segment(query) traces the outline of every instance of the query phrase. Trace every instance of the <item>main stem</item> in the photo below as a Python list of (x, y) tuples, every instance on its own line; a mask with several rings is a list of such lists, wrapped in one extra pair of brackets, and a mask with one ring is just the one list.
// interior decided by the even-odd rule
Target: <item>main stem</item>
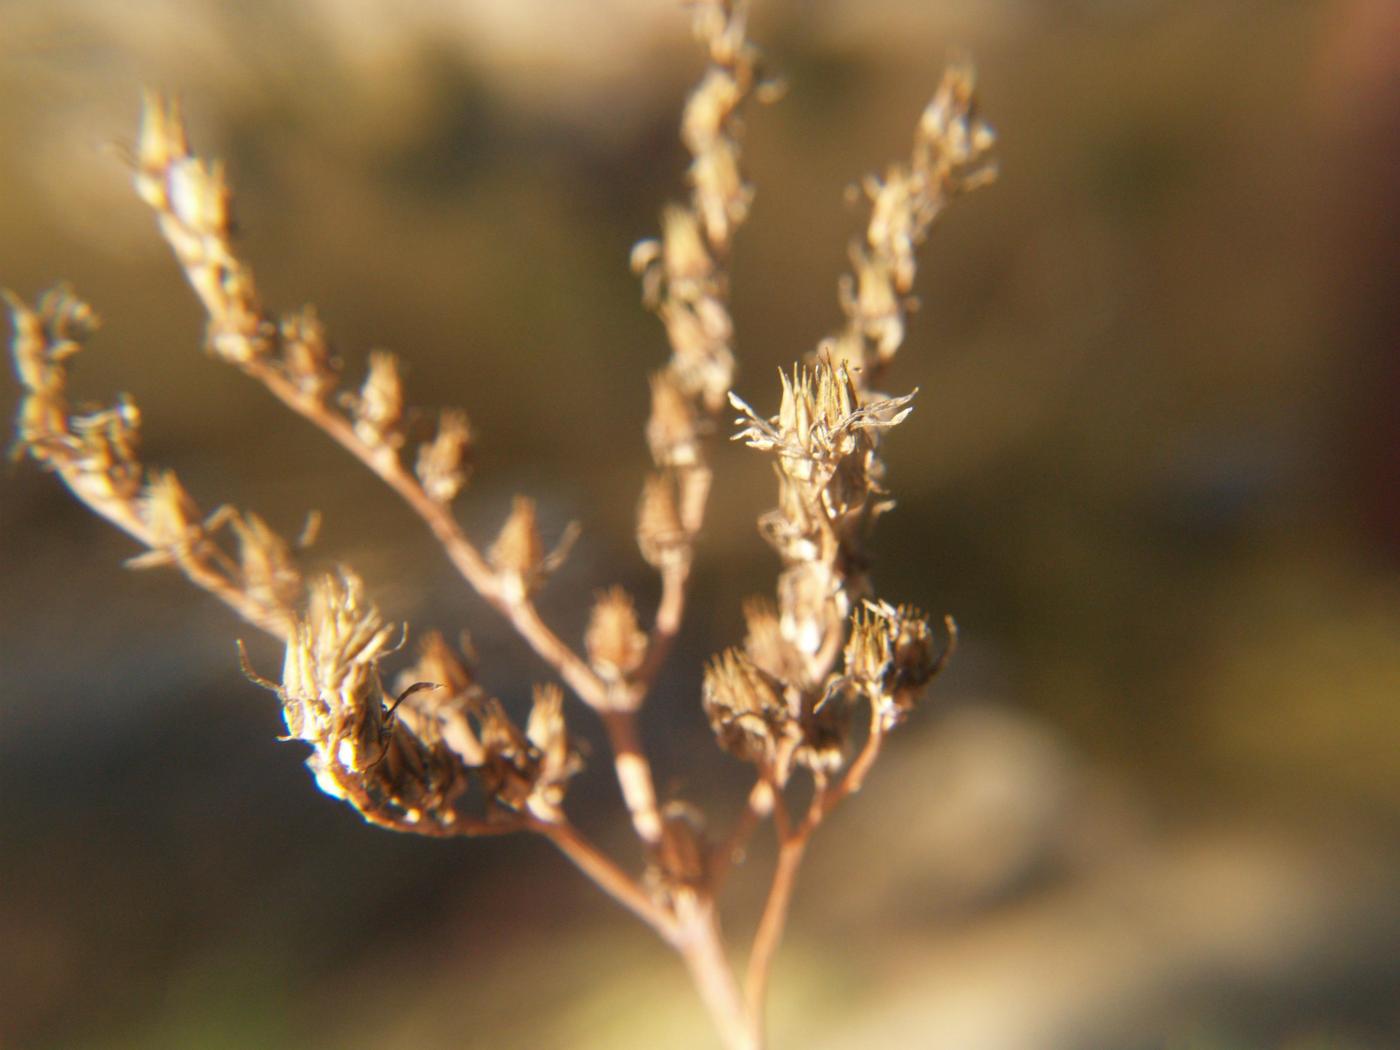
[(689, 970), (694, 984), (716, 1027), (727, 1050), (762, 1050), (764, 1042), (760, 1022), (756, 1014), (747, 1008), (724, 947), (713, 899), (685, 891), (676, 901), (675, 910), (678, 923), (678, 933), (672, 944), (681, 954)]

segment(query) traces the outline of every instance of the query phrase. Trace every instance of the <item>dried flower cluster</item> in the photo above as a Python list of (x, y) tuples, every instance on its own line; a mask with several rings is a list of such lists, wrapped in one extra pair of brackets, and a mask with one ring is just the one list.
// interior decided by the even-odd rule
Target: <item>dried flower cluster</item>
[[(867, 547), (874, 520), (890, 507), (880, 450), (884, 434), (908, 418), (913, 394), (890, 397), (873, 391), (903, 340), (918, 247), (949, 200), (992, 179), (992, 132), (976, 117), (970, 69), (952, 67), (920, 120), (911, 158), (864, 184), (872, 209), (865, 235), (851, 250), (854, 273), (839, 288), (846, 326), (782, 379), (778, 411), (764, 417), (733, 393), (734, 327), (728, 304), (728, 253), (753, 197), (740, 169), (739, 111), (761, 88), (743, 0), (696, 0), (693, 25), (710, 61), (682, 116), (682, 138), (691, 154), (689, 198), (662, 211), (660, 239), (636, 245), (631, 262), (670, 342), (671, 358), (652, 378), (646, 438), (655, 467), (638, 500), (637, 542), (660, 578), (662, 596), (648, 621), (621, 587), (598, 591), (579, 648), (559, 636), (541, 616), (534, 598), (570, 550), (576, 528), (551, 542), (540, 533), (533, 501), (519, 495), (493, 543), (478, 547), (451, 511), (471, 476), (474, 433), (463, 410), (443, 409), (435, 434), (414, 447), (398, 358), (375, 350), (358, 387), (342, 391), (339, 358), (312, 306), (278, 317), (262, 306), (251, 269), (233, 247), (230, 193), (222, 167), (193, 154), (177, 104), (147, 97), (134, 181), (208, 315), (208, 352), (247, 375), (358, 458), (420, 516), (464, 580), (531, 645), (554, 680), (538, 685), (523, 730), (477, 683), (474, 654), (430, 632), (387, 690), (379, 668), (400, 646), (351, 569), (307, 580), (290, 544), (255, 515), (224, 506), (205, 516), (172, 473), (147, 468), (138, 457), (138, 411), (128, 399), (102, 411), (75, 415), (67, 402), (65, 365), (98, 326), (93, 310), (60, 287), (30, 306), (11, 295), (14, 359), (24, 394), (18, 422), (19, 446), (62, 479), (79, 499), (144, 545), (133, 566), (171, 565), (287, 646), (281, 682), (261, 681), (281, 697), (289, 738), (303, 741), (317, 785), (377, 825), (436, 837), (528, 830), (547, 837), (591, 879), (681, 953), (727, 1047), (760, 1047), (766, 984), (806, 845), (831, 808), (862, 786), (888, 732), (910, 712), (953, 648), (939, 643), (922, 613), (874, 598)], [(755, 768), (747, 807), (728, 836), (714, 841), (701, 810), (680, 799), (659, 803), (636, 721), (683, 619), (688, 581), (712, 479), (707, 446), (726, 402), (741, 412), (735, 438), (774, 460), (779, 498), (758, 526), (783, 563), (774, 598), (747, 602), (745, 642), (716, 656), (704, 672), (700, 703), (722, 748)], [(623, 803), (645, 855), (639, 875), (587, 842), (564, 809), (566, 786), (583, 765), (566, 729), (562, 684), (603, 722)], [(757, 825), (771, 816), (779, 853), (742, 984), (726, 954), (716, 906), (720, 890)], [(790, 813), (786, 788), (799, 772), (811, 778), (805, 813)]]

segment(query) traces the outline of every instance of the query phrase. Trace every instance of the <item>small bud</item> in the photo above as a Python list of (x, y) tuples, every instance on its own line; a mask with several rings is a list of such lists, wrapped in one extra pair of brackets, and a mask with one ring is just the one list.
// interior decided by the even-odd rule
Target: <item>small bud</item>
[(545, 551), (538, 529), (535, 505), (534, 501), (525, 496), (515, 496), (512, 510), (489, 553), (491, 563), (521, 598), (533, 590), (538, 581), (544, 565)]
[(709, 845), (706, 839), (703, 813), (695, 807), (684, 802), (672, 801), (664, 806), (662, 812), (662, 832), (649, 872), (649, 881), (655, 884), (666, 894), (673, 895), (679, 890), (696, 890), (703, 886), (709, 874)]
[(396, 359), (390, 352), (376, 350), (369, 357), (369, 372), (358, 396), (353, 402), (355, 432), (365, 443), (374, 446), (397, 448), (402, 442), (402, 435), (398, 432), (403, 410), (402, 384)]
[(144, 99), (138, 142), (138, 172), (136, 181), (138, 190), (147, 204), (159, 211), (164, 211), (168, 206), (166, 175), (168, 169), (173, 162), (187, 158), (190, 152), (179, 102), (175, 99), (168, 100), (153, 92), (146, 92)]
[(703, 708), (721, 747), (744, 761), (767, 764), (775, 761), (778, 743), (792, 721), (781, 697), (779, 684), (759, 668), (742, 651), (730, 648), (717, 657), (706, 667), (703, 688)]
[(288, 609), (297, 602), (302, 590), (302, 576), (293, 559), (287, 543), (256, 514), (230, 517), (229, 522), (238, 542), (240, 571), (245, 592), (263, 604)]
[(190, 527), (201, 518), (199, 508), (172, 471), (162, 471), (152, 477), (142, 496), (141, 516), (151, 533), (152, 548), (169, 548), (188, 542)]
[(654, 373), (651, 379), (651, 411), (646, 430), (647, 439), (654, 461), (660, 466), (692, 466), (700, 459), (695, 407), (668, 371)]
[(318, 400), (330, 392), (337, 383), (336, 369), (324, 326), (320, 320), (314, 307), (307, 305), (301, 310), (284, 318), (280, 327), (284, 366), (288, 375), (302, 392)]
[(682, 120), (681, 138), (689, 150), (697, 154), (705, 153), (724, 132), (725, 124), (744, 94), (730, 71), (712, 67), (687, 101)]
[(756, 666), (779, 681), (800, 682), (803, 676), (803, 661), (801, 656), (782, 634), (777, 607), (767, 598), (750, 598), (743, 603), (743, 613), (746, 624), (745, 651)]
[(640, 628), (632, 599), (620, 586), (598, 594), (594, 604), (585, 636), (585, 643), (590, 661), (599, 675), (611, 681), (623, 680), (640, 666), (646, 654), (647, 637)]
[(436, 687), (427, 697), (444, 744), (468, 766), (478, 767), (486, 763), (485, 751), (470, 724), (467, 715), (477, 711), (485, 698), (468, 665), (449, 645), (440, 632), (431, 631), (420, 642), (417, 662), (399, 674), (394, 683), (399, 695), (417, 683), (430, 683)]
[(662, 212), (662, 249), (666, 277), (672, 286), (684, 291), (702, 286), (713, 276), (714, 264), (703, 238), (698, 218), (692, 209), (672, 204)]
[(530, 753), (530, 743), (510, 719), (498, 700), (493, 698), (484, 702), (479, 712), (479, 737), (486, 754), (486, 761), (481, 770), (483, 784), (489, 796), (499, 803), (511, 809), (519, 809), (527, 800), (533, 788), (535, 772)]
[(531, 801), (533, 806), (554, 810), (563, 800), (566, 781), (582, 768), (582, 763), (569, 738), (563, 714), (563, 693), (556, 684), (535, 686), (533, 703), (527, 724), (526, 735), (537, 752), (538, 761)]
[(638, 544), (644, 559), (656, 569), (661, 570), (682, 563), (690, 557), (690, 542), (679, 515), (674, 481), (666, 475), (658, 474), (649, 477), (645, 483), (639, 505), (637, 535)]
[(850, 731), (850, 709), (839, 683), (833, 681), (828, 687), (822, 701), (804, 715), (801, 721), (802, 738), (793, 755), (795, 763), (818, 773), (832, 774), (839, 770), (845, 762), (846, 746)]
[(450, 502), (464, 487), (470, 472), (468, 458), (471, 447), (472, 435), (466, 414), (458, 410), (445, 410), (440, 417), (438, 431), (433, 441), (425, 443), (420, 447), (416, 467), (416, 473), (425, 491), (433, 500), (442, 503)]

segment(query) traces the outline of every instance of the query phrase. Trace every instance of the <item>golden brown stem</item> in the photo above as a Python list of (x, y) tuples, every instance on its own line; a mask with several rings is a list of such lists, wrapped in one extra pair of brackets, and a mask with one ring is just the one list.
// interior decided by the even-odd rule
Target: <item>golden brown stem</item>
[(696, 987), (719, 1032), (727, 1050), (761, 1050), (763, 1043), (761, 1028), (755, 1016), (746, 1006), (725, 951), (712, 899), (685, 893), (677, 902), (676, 908), (679, 927), (673, 944), (682, 955)]
[(745, 978), (745, 996), (756, 1023), (762, 1026), (762, 1013), (767, 997), (767, 988), (773, 962), (784, 932), (797, 877), (810, 839), (825, 818), (843, 799), (860, 790), (866, 776), (878, 757), (883, 742), (884, 728), (877, 706), (872, 703), (869, 731), (859, 754), (836, 784), (831, 786), (819, 781), (802, 822), (795, 828), (789, 828), (785, 812), (780, 805), (775, 808), (775, 819), (779, 820), (779, 852), (768, 896), (752, 944)]

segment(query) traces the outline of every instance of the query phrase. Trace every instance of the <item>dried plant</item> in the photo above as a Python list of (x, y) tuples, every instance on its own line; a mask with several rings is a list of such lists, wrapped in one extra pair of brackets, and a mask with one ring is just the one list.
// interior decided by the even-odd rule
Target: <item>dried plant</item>
[[(48, 291), (31, 307), (12, 294), (13, 355), (24, 394), (18, 422), (19, 447), (62, 479), (76, 497), (145, 547), (133, 566), (170, 565), (287, 647), (281, 681), (258, 679), (281, 699), (289, 738), (305, 742), (317, 786), (383, 827), (431, 837), (531, 832), (547, 837), (586, 875), (681, 953), (727, 1047), (760, 1047), (767, 982), (804, 852), (828, 813), (861, 787), (889, 733), (910, 712), (953, 648), (952, 619), (943, 642), (921, 612), (877, 599), (867, 572), (871, 526), (892, 504), (883, 486), (882, 441), (910, 415), (913, 395), (889, 396), (876, 391), (903, 340), (919, 245), (949, 200), (994, 178), (991, 131), (976, 116), (971, 69), (955, 63), (919, 120), (911, 155), (863, 184), (871, 215), (839, 289), (846, 325), (782, 378), (778, 411), (767, 417), (732, 392), (734, 357), (726, 259), (753, 196), (740, 171), (739, 109), (763, 89), (742, 0), (694, 2), (694, 29), (710, 61), (685, 107), (681, 136), (692, 156), (689, 197), (662, 210), (661, 238), (636, 245), (631, 262), (672, 346), (670, 360), (652, 376), (647, 439), (654, 465), (639, 498), (637, 540), (643, 557), (660, 575), (660, 600), (647, 625), (621, 587), (597, 594), (580, 651), (543, 620), (534, 598), (567, 554), (574, 536), (543, 537), (530, 499), (519, 496), (496, 539), (485, 549), (463, 531), (450, 506), (470, 480), (473, 433), (464, 411), (444, 410), (434, 436), (410, 450), (404, 388), (396, 357), (374, 352), (358, 390), (342, 392), (338, 364), (313, 307), (277, 317), (262, 305), (251, 268), (234, 250), (225, 170), (192, 153), (177, 103), (148, 96), (135, 159), (135, 183), (208, 315), (207, 348), (330, 436), (384, 481), (423, 520), (466, 582), (528, 642), (548, 670), (603, 722), (623, 803), (643, 851), (641, 874), (597, 849), (572, 825), (564, 807), (569, 781), (582, 767), (565, 724), (564, 693), (554, 682), (538, 685), (523, 729), (477, 682), (474, 657), (430, 633), (388, 689), (380, 670), (396, 639), (351, 569), (307, 581), (289, 543), (254, 514), (224, 506), (206, 515), (172, 472), (149, 469), (137, 456), (139, 412), (128, 399), (102, 411), (75, 415), (65, 396), (66, 364), (98, 326), (94, 312), (65, 288)], [(753, 769), (747, 807), (726, 834), (715, 836), (697, 807), (678, 801), (660, 805), (636, 721), (682, 622), (689, 576), (711, 484), (708, 439), (727, 405), (739, 411), (735, 438), (771, 458), (778, 481), (777, 505), (757, 523), (783, 562), (774, 597), (746, 603), (747, 635), (705, 667), (699, 698), (720, 747)], [(777, 833), (778, 857), (742, 980), (731, 964), (716, 909), (722, 889), (756, 827), (770, 819)], [(806, 808), (790, 809), (799, 779)]]

